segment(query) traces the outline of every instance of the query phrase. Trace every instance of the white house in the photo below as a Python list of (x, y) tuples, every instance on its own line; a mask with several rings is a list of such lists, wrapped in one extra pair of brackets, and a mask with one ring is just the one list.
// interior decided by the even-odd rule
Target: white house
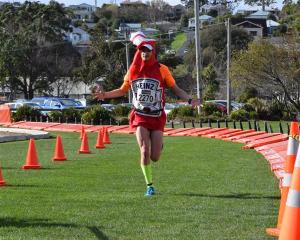
[[(199, 23), (201, 29), (205, 24), (212, 24), (214, 20), (214, 18), (208, 15), (203, 15), (199, 16)], [(189, 20), (188, 27), (190, 30), (194, 30), (195, 28), (195, 18), (190, 18)]]
[(95, 6), (84, 3), (77, 5), (72, 5), (68, 6), (68, 9), (70, 9), (73, 11), (74, 15), (73, 20), (84, 20), (89, 22), (93, 21), (93, 14), (96, 10), (96, 8)]
[(120, 28), (115, 31), (118, 32), (118, 38), (122, 39), (126, 39), (125, 38), (126, 33), (128, 38), (130, 35), (130, 33), (134, 32), (141, 31), (147, 35), (147, 36), (157, 34), (159, 31), (157, 29), (151, 28), (143, 28), (141, 24), (139, 23), (121, 23), (119, 27)]
[(72, 26), (71, 25), (72, 30), (71, 32), (67, 32), (66, 34), (67, 36), (67, 40), (73, 43), (71, 44), (74, 45), (75, 45), (87, 43), (90, 41), (90, 35), (85, 31), (80, 28), (79, 28)]

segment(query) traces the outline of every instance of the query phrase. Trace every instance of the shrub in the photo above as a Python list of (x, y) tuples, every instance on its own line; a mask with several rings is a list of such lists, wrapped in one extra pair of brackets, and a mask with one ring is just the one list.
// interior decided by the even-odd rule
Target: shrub
[(61, 111), (52, 111), (48, 113), (48, 115), (53, 121), (57, 121), (61, 120), (62, 122), (63, 116), (63, 115)]
[(195, 118), (197, 114), (196, 115), (196, 110), (191, 106), (182, 106), (178, 108), (178, 110), (176, 118), (180, 120), (186, 121), (190, 121), (191, 119)]
[(175, 120), (177, 116), (178, 112), (178, 109), (180, 108), (175, 108), (171, 110), (167, 115), (168, 120)]
[(119, 125), (128, 125), (129, 123), (129, 118), (128, 117), (118, 116), (116, 117), (115, 118), (115, 119)]
[(19, 107), (13, 115), (13, 120), (16, 121), (21, 121), (25, 119), (26, 118), (31, 118), (29, 117), (33, 118), (31, 119), (40, 118), (41, 114), (39, 110), (33, 108), (27, 105), (25, 105), (20, 107)]
[(255, 111), (254, 107), (250, 104), (247, 103), (243, 105), (242, 109), (246, 110), (248, 112)]
[(68, 122), (72, 121), (73, 122), (75, 121), (75, 117), (78, 121), (81, 117), (80, 111), (74, 108), (68, 108), (70, 109), (66, 109), (62, 110), (62, 116), (65, 122), (68, 118)]
[(249, 119), (249, 114), (246, 110), (242, 109), (238, 109), (240, 110), (233, 111), (231, 112), (230, 117), (233, 120), (238, 120), (245, 121)]
[(82, 117), (83, 122), (88, 124), (92, 122), (92, 121), (95, 123), (110, 124), (112, 119), (109, 111), (102, 107), (98, 105), (94, 105), (94, 106), (88, 108), (84, 110), (84, 114), (83, 112)]
[(112, 113), (114, 114), (112, 115), (119, 116), (124, 116), (122, 117), (128, 116), (131, 110), (131, 108), (127, 106), (117, 105), (115, 109), (114, 109)]
[(215, 112), (220, 112), (216, 104), (212, 103), (205, 103), (202, 108), (202, 111), (205, 116), (207, 116), (211, 115)]
[(258, 120), (259, 118), (259, 116), (257, 112), (253, 111), (252, 111), (250, 112), (249, 113), (249, 119), (254, 120)]

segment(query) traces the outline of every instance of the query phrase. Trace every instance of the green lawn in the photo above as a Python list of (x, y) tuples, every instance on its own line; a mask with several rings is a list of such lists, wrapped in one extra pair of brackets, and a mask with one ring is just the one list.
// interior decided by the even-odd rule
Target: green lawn
[(178, 33), (175, 38), (173, 42), (171, 44), (172, 49), (176, 50), (177, 51), (182, 45), (186, 40), (187, 39), (186, 34), (187, 33)]
[(25, 163), (28, 141), (1, 143), (0, 160), (3, 175), (9, 186), (0, 188), (1, 204), (0, 221), (1, 225), (0, 239), (44, 239), (89, 239), (166, 240), (170, 239), (191, 240), (216, 240), (241, 239), (245, 240), (270, 239), (265, 233), (265, 228), (275, 226), (279, 202), (278, 184), (264, 158), (253, 150), (242, 150), (239, 144), (212, 139), (185, 137), (166, 137), (161, 161), (153, 165), (154, 179), (158, 194), (152, 198), (145, 198), (143, 194), (145, 190), (144, 180), (138, 163), (139, 155), (134, 135), (111, 135), (112, 144), (103, 150), (97, 150), (91, 147), (95, 144), (96, 134), (89, 134), (90, 145), (93, 155), (78, 155), (77, 151), (80, 145), (79, 134), (63, 133), (62, 137), (68, 161), (55, 163), (50, 160), (53, 154), (55, 139), (41, 140), (35, 141), (42, 170), (21, 170), (21, 166)]
[[(257, 121), (259, 122), (257, 122), (260, 128), (260, 132), (265, 130), (265, 122), (267, 123), (268, 132), (270, 132), (270, 126), (274, 133), (276, 132), (280, 133), (279, 121)], [(288, 121), (281, 121), (281, 125), (282, 127), (283, 133), (287, 133), (288, 131), (288, 126), (292, 122)], [(180, 123), (175, 121), (173, 122), (174, 128), (180, 128), (184, 127), (182, 122)], [(241, 122), (242, 126), (244, 130), (250, 129), (249, 128), (249, 123), (247, 122)], [(234, 128), (234, 125), (232, 121), (228, 122), (228, 128)], [(212, 122), (211, 125), (213, 128), (217, 128), (218, 126), (216, 122)], [(188, 122), (185, 124), (187, 128), (192, 126), (192, 122)], [(172, 127), (171, 121), (166, 123), (166, 127)], [(240, 122), (236, 120), (236, 128), (240, 128)], [(254, 129), (254, 122), (250, 120), (251, 129)], [(207, 127), (210, 125), (207, 123), (202, 123), (202, 127)], [(226, 127), (224, 122), (220, 122), (220, 127)], [(199, 122), (193, 124), (198, 128), (200, 127)]]

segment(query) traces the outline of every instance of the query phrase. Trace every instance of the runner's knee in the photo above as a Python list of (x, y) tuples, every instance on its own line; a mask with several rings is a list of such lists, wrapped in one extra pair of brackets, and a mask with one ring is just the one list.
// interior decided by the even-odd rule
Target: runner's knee
[(150, 159), (155, 162), (157, 162), (160, 158), (160, 153), (158, 154), (151, 154)]

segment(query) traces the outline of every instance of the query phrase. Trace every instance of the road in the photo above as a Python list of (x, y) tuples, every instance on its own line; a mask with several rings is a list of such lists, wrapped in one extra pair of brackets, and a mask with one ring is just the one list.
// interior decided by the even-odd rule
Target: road
[(188, 49), (189, 44), (191, 44), (194, 39), (195, 32), (193, 31), (187, 31), (189, 30), (186, 31), (187, 39), (183, 44), (178, 50), (176, 54), (176, 56), (183, 57), (185, 53), (184, 52), (185, 49)]

